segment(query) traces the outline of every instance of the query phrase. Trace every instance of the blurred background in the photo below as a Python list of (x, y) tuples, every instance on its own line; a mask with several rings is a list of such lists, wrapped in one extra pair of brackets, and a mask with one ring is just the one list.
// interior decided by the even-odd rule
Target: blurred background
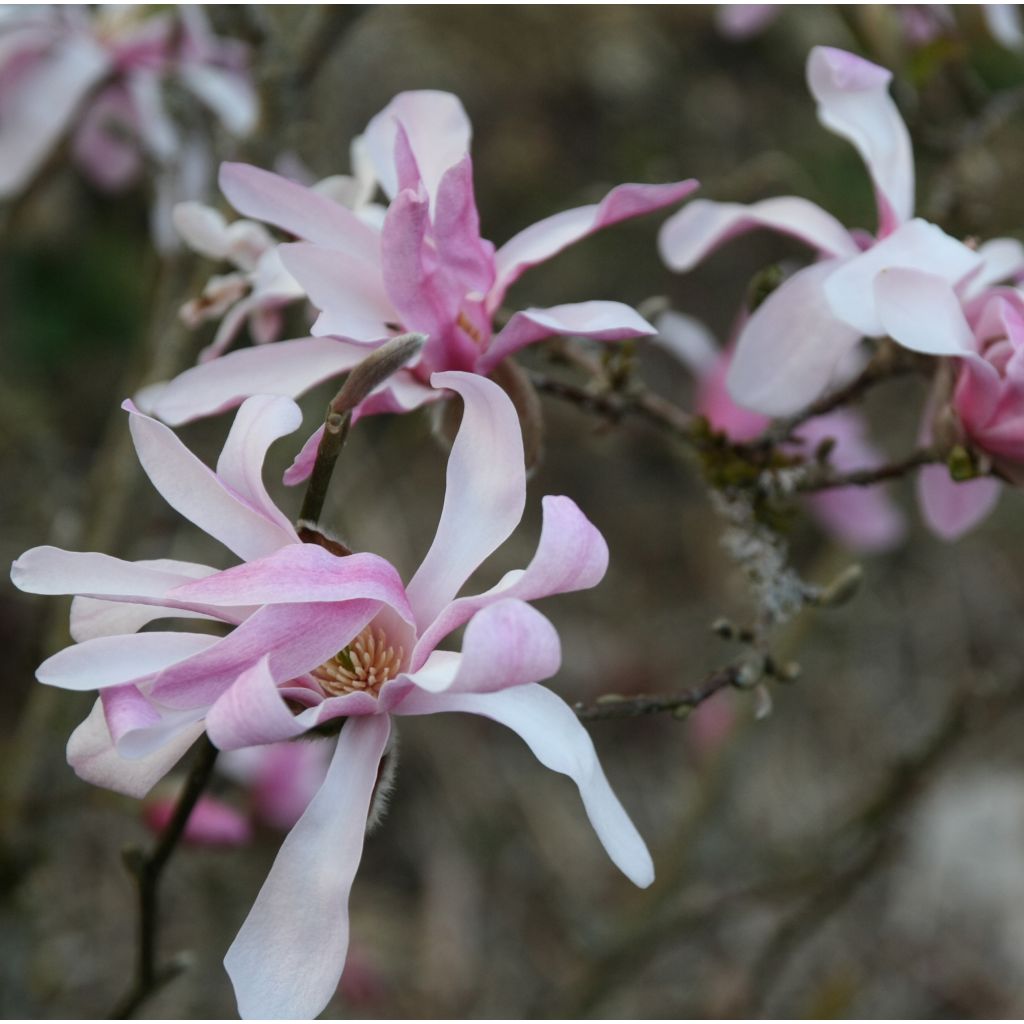
[[(774, 711), (758, 721), (750, 693), (723, 691), (683, 722), (666, 715), (588, 725), (610, 780), (651, 848), (659, 879), (638, 892), (606, 860), (569, 781), (542, 768), (513, 734), (464, 715), (403, 721), (401, 764), (387, 819), (369, 840), (353, 891), (350, 963), (328, 1017), (1018, 1016), (1024, 1013), (1024, 525), (1022, 496), (1008, 492), (991, 520), (953, 546), (922, 529), (909, 480), (891, 488), (911, 524), (905, 543), (881, 556), (857, 556), (799, 517), (787, 539), (803, 577), (823, 583), (857, 560), (866, 583), (845, 608), (803, 612), (778, 638), (779, 652), (803, 666), (793, 686), (773, 686)], [(781, 193), (807, 196), (852, 226), (874, 227), (871, 187), (854, 149), (819, 126), (802, 75), (811, 45), (841, 45), (894, 69), (894, 92), (914, 136), (920, 212), (957, 236), (1023, 236), (1024, 55), (974, 7), (806, 7), (759, 12), (759, 24), (712, 7), (313, 7), (206, 7), (215, 32), (244, 42), (262, 110), (256, 132), (238, 139), (211, 125), (210, 154), (269, 166), (297, 156), (315, 178), (349, 171), (349, 142), (398, 90), (435, 87), (459, 94), (473, 122), (475, 179), (484, 235), (498, 243), (543, 216), (598, 199), (615, 183), (699, 177), (706, 197), (746, 202)], [(228, 564), (229, 555), (166, 508), (134, 466), (120, 402), (143, 385), (191, 365), (213, 328), (186, 331), (176, 313), (218, 266), (181, 248), (155, 248), (150, 231), (152, 188), (99, 191), (74, 167), (64, 144), (27, 187), (0, 207), (0, 547), (6, 563), (34, 544)], [(722, 524), (687, 453), (648, 425), (607, 421), (545, 396), (546, 457), (530, 481), (527, 518), (475, 581), (487, 586), (532, 555), (542, 495), (570, 494), (608, 537), (612, 568), (598, 589), (541, 605), (561, 631), (565, 663), (554, 687), (570, 701), (690, 687), (736, 653), (709, 628), (720, 615), (746, 623), (754, 611), (744, 581), (719, 544)], [(80, 783), (64, 762), (64, 742), (94, 700), (34, 683), (35, 665), (68, 642), (66, 601), (33, 597), (0, 587), (4, 712), (0, 719), (0, 1012), (7, 1017), (106, 1017), (132, 979), (135, 900), (120, 850), (151, 841), (138, 803)], [(766, 266), (804, 257), (799, 246), (763, 232), (728, 246), (688, 276), (673, 276), (657, 258), (658, 215), (609, 229), (522, 278), (508, 300), (511, 309), (606, 297), (637, 305), (659, 296), (727, 338), (754, 276)], [(223, 1017), (236, 1011), (221, 959), (269, 868), (283, 833), (261, 824), (247, 846), (179, 849), (164, 881), (163, 953), (189, 952), (189, 968), (143, 1009), (151, 1017)], [(429, 544), (441, 505), (445, 457), (424, 414), (362, 422), (341, 457), (327, 518), (357, 547), (380, 552), (408, 575)], [(912, 448), (925, 388), (907, 379), (883, 385), (867, 404), (874, 440), (894, 457)], [(637, 345), (635, 372), (659, 393), (687, 407), (694, 390), (687, 373), (653, 345)], [(180, 434), (207, 461), (215, 460), (230, 418), (188, 425)], [(297, 513), (301, 496), (277, 484), (291, 454), (287, 441), (273, 449), (266, 479), (283, 508)], [(222, 775), (216, 795), (243, 809), (247, 792)], [(312, 425), (330, 394), (324, 390), (301, 402)], [(550, 358), (538, 350), (523, 361), (546, 373)]]

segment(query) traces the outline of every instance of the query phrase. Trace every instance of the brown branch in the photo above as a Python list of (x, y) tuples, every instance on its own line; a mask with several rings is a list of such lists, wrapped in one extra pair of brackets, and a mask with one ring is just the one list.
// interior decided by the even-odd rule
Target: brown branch
[(902, 477), (911, 471), (925, 465), (941, 462), (941, 456), (933, 448), (919, 448), (903, 459), (880, 466), (838, 473), (826, 466), (822, 468), (822, 473), (814, 473), (795, 483), (794, 490), (801, 493), (811, 493), (849, 486), (866, 487)]
[(163, 872), (183, 835), (191, 814), (210, 780), (218, 751), (204, 734), (198, 743), (196, 758), (173, 814), (152, 851), (145, 857), (136, 847), (126, 850), (124, 856), (125, 865), (136, 880), (139, 904), (138, 934), (139, 942), (134, 985), (110, 1014), (113, 1019), (129, 1018), (153, 995), (184, 969), (182, 961), (174, 960), (162, 967), (158, 966), (159, 887)]
[(675, 713), (689, 712), (721, 690), (741, 685), (742, 667), (730, 666), (713, 671), (698, 685), (674, 694), (627, 697), (612, 694), (599, 697), (593, 704), (587, 705), (579, 703), (573, 707), (577, 717), (583, 721), (591, 721), (633, 718), (665, 712)]

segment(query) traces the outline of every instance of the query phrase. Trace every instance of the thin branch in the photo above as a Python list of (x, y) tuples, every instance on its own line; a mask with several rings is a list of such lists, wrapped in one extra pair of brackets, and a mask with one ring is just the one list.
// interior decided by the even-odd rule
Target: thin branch
[(795, 483), (794, 490), (803, 493), (810, 493), (837, 488), (852, 486), (865, 487), (902, 477), (911, 471), (925, 465), (941, 462), (942, 458), (934, 448), (919, 448), (903, 459), (880, 466), (837, 473), (825, 465), (820, 473), (813, 473)]
[(205, 735), (199, 740), (195, 762), (170, 820), (149, 855), (144, 857), (136, 847), (126, 850), (124, 856), (125, 865), (136, 880), (139, 904), (138, 937), (139, 941), (135, 980), (132, 988), (111, 1013), (113, 1019), (124, 1019), (133, 1015), (142, 1004), (183, 970), (185, 966), (179, 959), (161, 967), (158, 963), (159, 887), (163, 872), (183, 835), (192, 812), (210, 780), (218, 751)]
[(673, 694), (630, 697), (607, 695), (599, 698), (591, 705), (577, 704), (573, 708), (579, 720), (588, 721), (634, 718), (664, 712), (677, 713), (692, 710), (721, 690), (741, 685), (742, 668), (737, 665), (715, 670), (696, 686)]

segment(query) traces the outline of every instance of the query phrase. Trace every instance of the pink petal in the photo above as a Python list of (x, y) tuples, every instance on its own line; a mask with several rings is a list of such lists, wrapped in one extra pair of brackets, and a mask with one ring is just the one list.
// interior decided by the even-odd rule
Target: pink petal
[(517, 414), (511, 401), (499, 386), (476, 374), (454, 371), (434, 374), (431, 381), (435, 388), (448, 388), (461, 394), (464, 402), (463, 418), (448, 461), (445, 499), (434, 542), (406, 590), (420, 629), (425, 628), (454, 597), (473, 571), (509, 536), (521, 518), (525, 502), (525, 467), (522, 438)]
[(167, 426), (138, 412), (129, 401), (122, 406), (130, 413), (129, 424), (140, 463), (156, 489), (171, 507), (244, 559), (260, 557), (296, 540), (294, 531), (270, 519), (236, 495), (184, 446)]
[(338, 986), (348, 947), (348, 897), (362, 853), (365, 826), (380, 761), (391, 729), (387, 715), (348, 720), (343, 729), (325, 782), (283, 844), (254, 905), (224, 960), (235, 990), (242, 1018), (314, 1018), (324, 1009)]
[(420, 687), (431, 692), (489, 692), (541, 681), (555, 675), (561, 664), (560, 642), (556, 630), (543, 615), (522, 601), (505, 598), (485, 607), (469, 620), (462, 646), (462, 653), (453, 676), (436, 672), (436, 664), (422, 674), (410, 673), (408, 677)]
[(602, 301), (589, 301), (541, 309), (529, 309), (515, 313), (505, 327), (495, 336), (487, 349), (478, 359), (476, 365), (477, 372), (487, 374), (505, 357), (522, 348), (553, 335), (568, 335), (586, 337), (601, 341), (616, 341), (656, 334), (655, 328), (630, 307), (618, 302)]
[(311, 475), (325, 430), (325, 425), (321, 424), (307, 440), (303, 445), (291, 464), (285, 471), (281, 481), (287, 486), (293, 486), (303, 483)]
[(135, 684), (104, 689), (100, 694), (109, 731), (119, 756), (127, 760), (146, 758), (164, 747), (203, 718), (205, 708), (175, 710), (156, 707)]
[[(216, 642), (196, 656), (172, 665), (157, 676), (152, 689), (153, 698), (168, 707), (187, 708), (211, 704), (234, 683), (239, 676), (266, 655), (275, 679), (285, 681), (305, 674), (335, 655), (367, 625), (381, 607), (378, 601), (354, 600), (336, 604), (295, 604), (267, 605), (250, 616), (227, 636)], [(144, 634), (120, 640), (179, 634)]]
[(843, 358), (855, 347), (860, 339), (859, 332), (836, 320), (826, 300), (822, 287), (842, 261), (824, 261), (799, 271), (771, 294), (747, 321), (739, 336), (736, 351), (727, 376), (728, 391), (740, 405), (770, 416), (787, 416), (802, 409), (826, 390)]
[(912, 216), (914, 207), (914, 169), (912, 147), (906, 126), (888, 91), (892, 75), (889, 71), (857, 56), (835, 48), (818, 46), (812, 50), (807, 65), (808, 85), (817, 102), (819, 119), (825, 127), (851, 142), (864, 160), (879, 197), (881, 231), (884, 235)]
[(697, 180), (690, 180), (669, 184), (622, 184), (611, 190), (600, 203), (563, 211), (534, 224), (520, 232), (498, 249), (496, 255), (497, 279), (488, 297), (488, 309), (492, 311), (499, 306), (509, 286), (531, 267), (545, 261), (586, 236), (620, 221), (643, 215), (680, 201), (699, 187)]
[(973, 354), (976, 346), (973, 332), (962, 310), (960, 301), (952, 285), (941, 277), (919, 270), (895, 268), (878, 273), (874, 286), (878, 318), (885, 333), (905, 347), (914, 351), (937, 356), (963, 356)]
[(885, 328), (879, 317), (875, 299), (875, 282), (881, 272), (901, 268), (924, 271), (956, 284), (982, 263), (978, 254), (934, 225), (918, 218), (904, 224), (889, 236), (860, 255), (843, 262), (825, 283), (824, 290), (834, 316), (866, 336), (877, 337), (885, 333)]
[(158, 604), (140, 603), (76, 596), (71, 605), (69, 631), (73, 640), (80, 642), (102, 636), (110, 636), (136, 632), (149, 623), (166, 618), (214, 621), (238, 621), (226, 613), (221, 615), (214, 615), (189, 608), (179, 608)]
[(313, 328), (316, 336), (333, 335), (349, 340), (366, 342), (383, 340), (393, 332), (391, 325), (401, 322), (386, 292), (380, 266), (356, 258), (344, 252), (306, 243), (292, 243), (278, 247), (278, 251), (285, 268), (299, 283), (321, 313)]
[(156, 783), (169, 772), (202, 733), (203, 723), (194, 723), (184, 728), (168, 743), (145, 758), (129, 760), (122, 758), (115, 749), (106, 722), (101, 701), (97, 699), (88, 717), (74, 731), (67, 744), (67, 760), (77, 775), (85, 781), (122, 794), (138, 798), (144, 797)]
[(767, 229), (794, 236), (826, 256), (854, 256), (859, 250), (848, 230), (833, 216), (815, 204), (801, 197), (786, 196), (767, 199), (749, 205), (701, 200), (692, 201), (665, 222), (659, 235), (659, 247), (663, 260), (674, 271), (689, 271), (712, 251), (729, 240), (750, 230)]
[(231, 686), (216, 701), (206, 715), (207, 733), (212, 743), (223, 751), (293, 739), (305, 731), (304, 726), (288, 708), (269, 669), (269, 659), (264, 657), (252, 667), (242, 672)]
[(442, 712), (465, 712), (484, 716), (505, 725), (520, 735), (540, 762), (548, 768), (569, 776), (578, 787), (590, 822), (613, 862), (638, 886), (647, 887), (654, 879), (653, 863), (645, 845), (608, 783), (589, 735), (567, 704), (551, 691), (537, 684), (526, 685), (490, 693), (412, 693), (395, 713), (400, 714), (428, 714)]
[(484, 294), (492, 287), (495, 275), (494, 245), (480, 237), (480, 223), (474, 195), (472, 161), (468, 154), (462, 160), (444, 173), (439, 186), (433, 220), (433, 233), (441, 263), (461, 283), (464, 293), (473, 292)]
[(413, 618), (399, 574), (386, 560), (372, 553), (358, 553), (340, 558), (319, 545), (294, 543), (265, 558), (246, 563), (179, 587), (170, 595), (178, 599), (213, 605), (252, 605), (348, 601), (362, 599), (383, 602), (391, 606), (408, 622)]
[(782, 13), (783, 5), (777, 4), (719, 4), (715, 12), (715, 26), (724, 37), (733, 41), (742, 41), (753, 37), (761, 32)]
[(171, 381), (147, 389), (136, 397), (141, 408), (169, 424), (175, 426), (237, 406), (248, 396), (260, 394), (281, 395), (295, 399), (321, 382), (343, 374), (367, 356), (366, 347), (329, 338), (304, 338), (238, 350), (189, 369)]
[(123, 87), (114, 86), (104, 90), (88, 107), (75, 132), (72, 148), (74, 160), (97, 187), (113, 192), (130, 186), (142, 170), (143, 162), (135, 133), (137, 116), (131, 98)]
[(46, 55), (38, 58), (7, 90), (0, 105), (0, 198), (9, 198), (21, 190), (37, 171), (71, 123), (84, 98), (108, 70), (109, 58), (98, 44), (86, 34), (73, 34), (57, 42)]
[(289, 397), (260, 395), (247, 399), (238, 410), (218, 461), (216, 471), (218, 477), (270, 521), (275, 522), (290, 535), (294, 535), (290, 519), (279, 510), (267, 493), (262, 476), (263, 465), (266, 454), (273, 442), (296, 431), (302, 422), (302, 411)]
[[(183, 832), (183, 840), (189, 845), (207, 847), (234, 847), (247, 844), (253, 837), (253, 829), (247, 817), (235, 808), (213, 797), (203, 795), (194, 807)], [(152, 831), (158, 834), (162, 833), (172, 819), (177, 806), (177, 799), (164, 798), (149, 802), (143, 812), (146, 825)]]
[(218, 637), (202, 634), (176, 632), (152, 632), (97, 638), (67, 647), (44, 661), (37, 670), (37, 679), (46, 684), (73, 690), (90, 690), (132, 682), (149, 677), (167, 667), (204, 651), (217, 643)]
[(400, 189), (395, 160), (395, 145), (400, 125), (404, 130), (410, 150), (431, 202), (437, 194), (444, 173), (463, 159), (469, 151), (471, 136), (471, 125), (459, 98), (449, 93), (431, 90), (400, 92), (385, 108), (371, 119), (363, 136), (366, 150), (382, 189), (392, 199)]
[(1001, 282), (1015, 278), (1024, 272), (1024, 245), (1019, 240), (1011, 238), (996, 238), (983, 243), (976, 249), (982, 262), (976, 273), (970, 279), (964, 290), (965, 298), (969, 299), (978, 297), (989, 288)]
[(378, 258), (378, 237), (375, 231), (357, 218), (351, 211), (311, 190), (270, 172), (245, 164), (223, 163), (220, 170), (219, 183), (222, 191), (234, 208), (243, 215), (275, 226), (302, 240), (342, 251), (360, 261), (376, 262)]
[(722, 352), (715, 365), (700, 381), (696, 404), (697, 412), (705, 417), (714, 429), (724, 432), (732, 441), (743, 442), (752, 440), (764, 432), (770, 422), (770, 418), (736, 403), (727, 389), (727, 380), (734, 353), (728, 350)]
[(923, 466), (919, 473), (917, 485), (919, 501), (926, 524), (939, 537), (948, 541), (955, 540), (975, 527), (992, 511), (998, 500), (1001, 489), (1001, 483), (993, 478), (982, 478), (959, 483), (952, 480), (946, 467), (941, 465)]
[(418, 669), (441, 640), (492, 603), (507, 598), (528, 601), (561, 593), (593, 588), (604, 576), (608, 563), (608, 548), (601, 534), (569, 497), (548, 495), (542, 499), (543, 521), (541, 535), (535, 555), (525, 570), (510, 572), (496, 587), (478, 596), (459, 598), (448, 604), (421, 635), (411, 658), (412, 667)]

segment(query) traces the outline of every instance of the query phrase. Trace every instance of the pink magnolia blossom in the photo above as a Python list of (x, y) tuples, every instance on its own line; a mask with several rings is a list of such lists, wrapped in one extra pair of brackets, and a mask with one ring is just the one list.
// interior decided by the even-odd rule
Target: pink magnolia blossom
[[(931, 440), (934, 421), (944, 444), (966, 443), (996, 467), (1005, 479), (1024, 483), (1024, 294), (1011, 287), (991, 288), (967, 301), (943, 279), (921, 272), (893, 271), (880, 278), (876, 285), (878, 308), (891, 337), (910, 347), (920, 345), (925, 337), (955, 360), (956, 374), (951, 397), (931, 404), (922, 433), (924, 440)], [(919, 497), (927, 524), (940, 536), (953, 540), (978, 524), (993, 509), (1002, 486), (997, 478), (983, 477), (955, 483), (943, 465), (924, 466), (919, 476)]]
[[(320, 311), (310, 337), (234, 352), (189, 371), (144, 395), (147, 411), (174, 425), (235, 406), (246, 395), (269, 392), (295, 397), (325, 379), (341, 374), (365, 357), (366, 350), (403, 331), (417, 331), (429, 336), (419, 358), (365, 400), (358, 413), (403, 412), (437, 400), (441, 394), (429, 386), (430, 374), (441, 369), (489, 374), (501, 360), (525, 346), (559, 333), (612, 341), (653, 333), (653, 328), (631, 308), (618, 302), (592, 301), (519, 311), (497, 332), (492, 321), (510, 286), (526, 271), (601, 228), (677, 202), (698, 187), (693, 180), (663, 185), (624, 184), (612, 190), (600, 203), (561, 212), (527, 228), (497, 249), (481, 236), (473, 189), (469, 120), (458, 98), (444, 92), (403, 92), (371, 120), (362, 138), (373, 172), (390, 203), (380, 226), (372, 226), (338, 203), (276, 175), (248, 166), (227, 163), (221, 170), (221, 188), (239, 213), (275, 226), (302, 240), (279, 248), (281, 261)], [(317, 437), (313, 437), (287, 479), (294, 483), (309, 473)]]
[[(696, 200), (665, 222), (659, 239), (663, 258), (673, 270), (688, 271), (721, 243), (753, 228), (767, 228), (797, 237), (817, 251), (818, 261), (790, 277), (753, 313), (741, 331), (728, 378), (729, 391), (742, 405), (774, 417), (798, 412), (834, 384), (839, 367), (864, 337), (879, 337), (886, 333), (875, 303), (874, 282), (891, 267), (923, 270), (956, 286), (966, 298), (980, 293), (986, 286), (1024, 270), (1024, 250), (1019, 243), (1002, 238), (975, 250), (922, 219), (914, 218), (914, 169), (909, 133), (888, 91), (890, 72), (843, 50), (817, 46), (808, 57), (807, 77), (823, 126), (852, 142), (864, 160), (875, 189), (879, 222), (875, 236), (847, 229), (829, 213), (805, 199), (793, 196), (770, 198), (749, 205)], [(936, 342), (922, 336), (919, 351), (934, 355), (946, 354)]]
[(190, 6), (154, 14), (142, 6), (109, 6), (91, 14), (82, 6), (33, 6), (7, 9), (0, 18), (0, 200), (23, 191), (64, 137), (71, 134), (71, 153), (77, 165), (98, 188), (114, 192), (136, 183), (148, 161), (154, 165), (157, 196), (154, 218), (159, 242), (170, 236), (165, 221), (174, 200), (202, 190), (207, 159), (206, 142), (194, 133), (184, 133), (166, 108), (164, 94), (169, 83), (183, 88), (209, 109), (229, 133), (243, 137), (254, 128), (257, 116), (257, 98), (244, 69), (245, 51), (239, 43), (214, 37), (200, 7)]
[[(698, 382), (695, 408), (712, 426), (736, 442), (752, 441), (770, 426), (770, 418), (737, 403), (725, 388), (734, 349), (719, 349), (707, 329), (697, 321), (677, 313), (665, 313), (659, 320), (658, 342), (694, 372)], [(805, 497), (806, 505), (827, 532), (852, 549), (867, 552), (887, 550), (899, 543), (905, 534), (905, 520), (884, 486), (835, 488)], [(834, 441), (829, 463), (839, 472), (881, 466), (886, 460), (870, 441), (864, 418), (854, 410), (842, 409), (809, 420), (797, 431), (795, 443), (786, 447), (796, 454), (810, 456), (824, 440)]]
[[(448, 462), (446, 494), (434, 542), (407, 586), (387, 560), (365, 552), (340, 558), (319, 545), (300, 543), (290, 522), (268, 497), (260, 473), (269, 444), (299, 427), (300, 411), (289, 398), (257, 395), (241, 405), (214, 473), (196, 459), (166, 426), (126, 405), (136, 449), (146, 473), (170, 505), (232, 550), (243, 562), (226, 570), (168, 560), (137, 562), (46, 547), (29, 550), (13, 565), (12, 580), (30, 593), (77, 594), (71, 610), (74, 645), (49, 658), (37, 671), (41, 682), (74, 690), (100, 689), (100, 700), (69, 741), (68, 761), (85, 780), (141, 797), (165, 774), (203, 730), (222, 751), (278, 742), (343, 724), (325, 780), (290, 833), (225, 962), (244, 1017), (313, 1017), (323, 1009), (338, 983), (348, 946), (347, 899), (362, 852), (364, 828), (395, 716), (461, 711), (490, 718), (518, 732), (542, 764), (574, 779), (591, 822), (613, 862), (641, 887), (654, 879), (650, 854), (604, 777), (591, 740), (568, 705), (536, 681), (553, 676), (561, 662), (559, 637), (549, 621), (526, 602), (593, 586), (603, 577), (608, 547), (570, 498), (546, 496), (540, 543), (530, 564), (479, 595), (457, 597), (467, 579), (518, 525), (526, 501), (522, 437), (512, 402), (496, 384), (469, 372), (435, 373), (433, 383), (462, 395), (464, 416)], [(231, 630), (224, 637), (202, 632), (136, 631), (146, 623), (169, 617), (209, 620)], [(464, 626), (461, 652), (438, 648), (439, 642)]]

